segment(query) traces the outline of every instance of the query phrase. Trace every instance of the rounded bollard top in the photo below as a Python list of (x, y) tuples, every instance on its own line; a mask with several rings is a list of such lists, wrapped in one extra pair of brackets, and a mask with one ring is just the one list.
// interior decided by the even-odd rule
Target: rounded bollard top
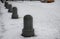
[(13, 7), (13, 10), (17, 10), (17, 8), (15, 7)]
[(9, 4), (10, 7), (13, 7), (11, 6), (13, 5)]
[(14, 14), (17, 14), (17, 8), (15, 7), (13, 7), (12, 10)]
[(8, 4), (8, 2), (5, 2), (5, 4)]
[(24, 19), (32, 19), (32, 16), (30, 15), (26, 15), (25, 14)]
[(9, 4), (7, 3), (9, 2), (5, 2), (5, 5)]
[(12, 8), (14, 13), (15, 12), (17, 11), (17, 8), (15, 7)]

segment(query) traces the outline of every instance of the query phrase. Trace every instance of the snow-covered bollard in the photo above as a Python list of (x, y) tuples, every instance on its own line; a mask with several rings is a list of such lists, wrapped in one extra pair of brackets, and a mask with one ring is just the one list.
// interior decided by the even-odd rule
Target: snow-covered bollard
[(9, 9), (13, 6), (10, 4), (9, 4), (8, 5), (7, 9)]
[(4, 4), (5, 8), (8, 8), (8, 2), (5, 2), (5, 6)]
[(12, 19), (18, 19), (17, 9), (18, 8), (14, 7), (12, 9)]
[(31, 15), (28, 15), (24, 16), (24, 27), (22, 31), (22, 34), (21, 35), (25, 37), (31, 37), (35, 35), (33, 27), (33, 19)]
[(2, 2), (3, 4), (3, 0), (0, 0)]
[(10, 3), (8, 7), (8, 12), (12, 12), (12, 5)]

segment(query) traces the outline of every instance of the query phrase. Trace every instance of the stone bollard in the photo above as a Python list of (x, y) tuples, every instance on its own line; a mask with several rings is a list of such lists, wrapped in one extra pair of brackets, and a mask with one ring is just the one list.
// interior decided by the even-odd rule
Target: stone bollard
[(0, 0), (2, 2), (3, 4), (3, 0)]
[(4, 6), (7, 8), (8, 8), (8, 1), (7, 3), (6, 1)]
[(10, 5), (9, 3), (6, 8), (9, 9), (12, 7), (11, 3)]
[(28, 15), (27, 15), (25, 16), (24, 17), (24, 27), (22, 31), (22, 34), (21, 35), (25, 37), (30, 37), (35, 36), (33, 26), (33, 20), (32, 16)]
[(17, 9), (18, 8), (14, 7), (12, 9), (12, 19), (18, 19)]
[(8, 7), (8, 12), (12, 12), (12, 5), (10, 3)]

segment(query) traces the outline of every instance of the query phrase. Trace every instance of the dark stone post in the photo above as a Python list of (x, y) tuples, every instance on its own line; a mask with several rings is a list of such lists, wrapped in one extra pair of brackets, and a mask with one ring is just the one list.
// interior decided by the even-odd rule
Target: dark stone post
[(10, 3), (8, 7), (8, 12), (12, 12), (12, 5)]
[(34, 33), (33, 24), (33, 20), (32, 16), (28, 15), (27, 15), (25, 16), (24, 17), (24, 27), (22, 31), (22, 36), (27, 37), (31, 37), (35, 35)]
[(4, 6), (7, 8), (8, 8), (8, 1), (7, 3), (6, 1)]
[(9, 9), (12, 7), (11, 3), (10, 5), (9, 3), (6, 8)]
[(0, 0), (2, 2), (3, 4), (3, 0)]
[(17, 8), (15, 7), (13, 7), (12, 12), (12, 19), (18, 19)]

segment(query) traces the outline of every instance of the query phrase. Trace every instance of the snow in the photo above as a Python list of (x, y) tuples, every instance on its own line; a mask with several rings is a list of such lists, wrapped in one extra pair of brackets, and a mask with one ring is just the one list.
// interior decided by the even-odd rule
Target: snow
[[(13, 7), (17, 7), (18, 11), (17, 10), (19, 18), (20, 19), (11, 19), (12, 12), (11, 14), (10, 12), (9, 14), (8, 9), (5, 8), (3, 3), (0, 2), (0, 39), (60, 39), (60, 0), (55, 0), (55, 2), (51, 3), (42, 3), (39, 1), (30, 1), (32, 2), (28, 1), (16, 1), (18, 2), (14, 1), (8, 1), (9, 4), (12, 4)], [(33, 26), (35, 31), (35, 35), (37, 36), (33, 37), (26, 37), (26, 38), (22, 36), (21, 37), (23, 26), (24, 26), (23, 23), (23, 19), (25, 15), (28, 15), (26, 14), (32, 15), (33, 19)]]

